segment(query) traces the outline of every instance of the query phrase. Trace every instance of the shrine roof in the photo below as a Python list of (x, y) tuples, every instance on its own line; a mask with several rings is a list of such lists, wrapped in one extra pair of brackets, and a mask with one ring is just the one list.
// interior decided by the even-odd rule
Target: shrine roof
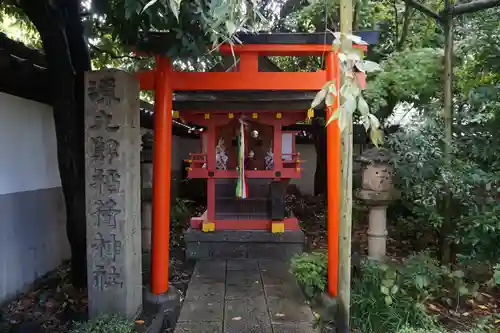
[[(237, 39), (244, 45), (270, 44), (295, 45), (331, 45), (335, 37), (330, 33), (326, 32), (304, 33), (272, 32), (260, 32), (258, 33), (240, 33), (236, 35)], [(165, 32), (139, 32), (136, 48), (138, 52), (142, 52), (158, 54), (168, 54), (171, 43), (169, 43), (169, 34)], [(370, 45), (376, 44), (380, 35), (380, 31), (360, 31), (354, 33)]]
[(220, 91), (209, 92), (203, 91), (185, 91), (174, 94), (173, 103), (174, 109), (180, 111), (198, 111), (202, 110), (207, 111), (243, 111), (247, 110), (264, 111), (275, 111), (302, 110), (306, 111), (309, 107), (317, 91)]
[[(282, 91), (264, 91), (260, 90), (250, 91), (224, 91), (174, 91), (173, 102), (174, 109), (180, 111), (239, 111), (251, 110), (262, 111), (307, 110), (317, 91), (292, 90)], [(238, 34), (237, 37), (243, 45), (272, 44), (302, 45), (307, 44), (332, 44), (334, 36), (330, 33), (255, 33), (251, 34)], [(160, 32), (147, 32), (140, 34), (140, 40), (145, 43), (138, 43), (138, 51), (153, 53), (166, 53), (168, 44), (166, 42), (167, 34)], [(220, 72), (237, 70), (239, 59), (235, 62), (233, 57), (225, 55), (223, 59), (223, 63), (212, 68), (209, 72)], [(261, 55), (259, 59), (259, 72), (284, 72), (269, 57)], [(379, 36), (379, 31), (365, 31), (355, 33), (369, 44), (375, 44)], [(324, 105), (319, 105), (317, 109), (320, 114), (324, 111)]]
[[(329, 45), (333, 43), (335, 37), (330, 33), (321, 32), (311, 33), (279, 33), (273, 32), (271, 33), (241, 34), (237, 34), (237, 38), (244, 44), (306, 44)], [(363, 40), (370, 45), (376, 44), (380, 33), (377, 31), (362, 31), (354, 33), (354, 35), (359, 36)]]

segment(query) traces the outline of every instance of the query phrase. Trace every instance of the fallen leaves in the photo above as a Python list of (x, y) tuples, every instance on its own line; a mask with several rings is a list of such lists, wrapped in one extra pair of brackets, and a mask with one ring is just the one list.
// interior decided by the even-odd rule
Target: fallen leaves
[(437, 313), (441, 312), (442, 309), (439, 307), (431, 303), (427, 305), (428, 309), (434, 312), (438, 312)]
[(37, 282), (32, 291), (29, 292), (12, 301), (0, 310), (3, 314), (3, 323), (0, 324), (0, 330), (30, 323), (38, 323), (45, 331), (53, 333), (59, 333), (68, 332), (71, 321), (81, 319), (86, 319), (87, 307), (87, 298), (85, 290), (75, 290), (69, 282), (69, 268), (68, 264), (64, 264), (56, 270)]
[[(41, 327), (42, 332), (53, 333), (68, 333), (72, 322), (86, 320), (88, 303), (86, 290), (77, 290), (69, 283), (70, 269), (69, 264), (65, 263), (42, 279), (33, 286), (32, 290), (14, 300), (0, 309), (0, 332), (8, 332), (19, 325), (36, 325)], [(184, 261), (184, 250), (180, 248), (171, 248), (170, 282), (179, 290), (185, 290), (192, 274), (192, 263)], [(134, 322), (138, 325), (146, 325), (145, 321), (140, 319)], [(28, 329), (27, 332), (35, 332)]]

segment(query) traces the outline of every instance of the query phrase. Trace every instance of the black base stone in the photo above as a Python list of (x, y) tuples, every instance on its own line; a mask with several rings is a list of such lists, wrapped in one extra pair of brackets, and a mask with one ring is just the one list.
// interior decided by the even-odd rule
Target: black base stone
[(212, 258), (217, 259), (240, 259), (244, 258), (259, 259), (272, 259), (276, 260), (287, 261), (296, 254), (301, 253), (303, 250), (305, 237), (303, 231), (286, 231), (280, 234), (274, 234), (268, 231), (242, 231), (230, 230), (226, 231), (204, 232), (193, 229), (188, 229), (184, 235), (186, 246), (186, 254), (187, 258), (196, 260)]
[(326, 293), (320, 294), (318, 305), (319, 305), (320, 323), (320, 329), (321, 333), (349, 333), (347, 328), (343, 329), (338, 320), (339, 318), (339, 311), (340, 301), (338, 297), (332, 297)]
[(145, 289), (143, 297), (143, 310), (139, 318), (145, 322), (145, 325), (136, 325), (134, 332), (141, 333), (158, 333), (163, 332), (167, 329), (174, 327), (180, 312), (181, 306), (180, 293), (174, 286), (169, 286), (169, 290), (167, 293), (160, 295), (156, 295), (151, 293), (148, 287)]

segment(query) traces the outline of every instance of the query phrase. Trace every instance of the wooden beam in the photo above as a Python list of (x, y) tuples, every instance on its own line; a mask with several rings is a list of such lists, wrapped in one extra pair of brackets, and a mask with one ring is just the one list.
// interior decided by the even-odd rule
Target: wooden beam
[[(292, 73), (288, 72), (213, 72), (170, 72), (173, 91), (193, 91), (197, 90), (204, 91), (228, 90), (320, 90), (325, 83), (326, 75), (324, 71), (319, 71), (315, 72), (296, 72)], [(154, 71), (140, 72), (137, 76), (140, 81), (141, 90), (154, 90), (155, 84), (155, 78)]]
[(442, 21), (442, 17), (437, 13), (433, 11), (425, 6), (414, 0), (405, 0), (408, 5), (431, 17), (432, 18), (436, 19), (437, 21), (441, 23)]
[[(233, 53), (237, 54), (250, 53), (258, 53), (259, 56), (313, 56), (315, 55), (320, 56), (327, 52), (332, 51), (332, 45), (328, 44), (285, 44), (245, 44), (231, 45), (225, 44), (220, 46), (219, 51), (222, 54), (229, 55)], [(355, 45), (353, 46), (366, 52), (367, 49), (367, 45)]]
[[(174, 91), (194, 91), (198, 90), (203, 91), (228, 90), (290, 90), (297, 91), (318, 90), (322, 88), (324, 84), (326, 75), (325, 71), (318, 71), (316, 72), (172, 72), (173, 87)], [(140, 90), (155, 90), (155, 77), (154, 70), (137, 72), (137, 77), (140, 82)], [(355, 73), (358, 77), (358, 81), (362, 88), (366, 86), (366, 77), (364, 73)]]
[(322, 88), (324, 84), (326, 75), (322, 70), (317, 72), (283, 73), (259, 72), (260, 73), (237, 72), (214, 72), (210, 73), (196, 72), (172, 72), (172, 85), (174, 91), (191, 90), (203, 90), (207, 91), (216, 90), (318, 90)]
[(458, 5), (452, 7), (451, 12), (452, 15), (455, 16), (463, 14), (476, 12), (481, 10), (495, 7), (500, 5), (500, 0), (477, 0), (475, 1), (474, 1)]

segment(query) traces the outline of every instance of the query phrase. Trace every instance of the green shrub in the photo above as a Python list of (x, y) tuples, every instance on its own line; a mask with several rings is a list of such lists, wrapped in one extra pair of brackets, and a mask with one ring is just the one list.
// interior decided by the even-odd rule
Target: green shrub
[(446, 303), (450, 306), (455, 306), (464, 295), (475, 296), (478, 284), (471, 286), (467, 285), (463, 272), (459, 270), (451, 270), (447, 267), (441, 266), (438, 261), (432, 258), (426, 253), (421, 253), (406, 258), (401, 265), (392, 265), (369, 262), (363, 264), (361, 274), (363, 278), (354, 281), (352, 296), (353, 325), (360, 328), (364, 333), (375, 332), (395, 332), (402, 327), (409, 327), (413, 329), (436, 330), (437, 319), (427, 313), (425, 303), (430, 300), (435, 300)]
[(174, 246), (178, 246), (182, 244), (183, 235), (184, 231), (188, 228), (189, 224), (189, 220), (193, 213), (192, 205), (192, 201), (177, 198), (175, 205), (172, 206), (171, 215), (171, 229), (170, 227), (171, 235), (171, 242)]
[(427, 300), (438, 300), (446, 303), (450, 306), (456, 305), (462, 296), (468, 295), (473, 297), (479, 285), (468, 286), (465, 280), (465, 275), (463, 271), (459, 270), (452, 270), (445, 266), (441, 266), (438, 261), (432, 258), (426, 253), (422, 253), (408, 257), (398, 271), (402, 276), (401, 280), (403, 284), (402, 288), (417, 300), (423, 302)]
[[(409, 231), (414, 230), (445, 232), (454, 244), (454, 252), (473, 260), (497, 262), (500, 257), (500, 248), (497, 244), (500, 240), (500, 202), (498, 198), (498, 168), (500, 164), (500, 155), (493, 149), (494, 145), (491, 140), (499, 137), (490, 133), (496, 133), (500, 118), (496, 114), (500, 109), (495, 109), (495, 116), (485, 116), (494, 109), (480, 111), (476, 110), (455, 114), (457, 123), (467, 124), (467, 130), (463, 130), (453, 139), (453, 162), (451, 167), (444, 162), (442, 144), (443, 137), (442, 120), (424, 116), (415, 118), (412, 126), (388, 136), (386, 142), (388, 148), (394, 151), (393, 160), (396, 186), (401, 192), (402, 198), (396, 203), (403, 206), (397, 210), (405, 213), (404, 220), (412, 225)], [(450, 231), (441, 230), (444, 218), (447, 214), (451, 214), (452, 226)], [(448, 212), (444, 203), (449, 191), (452, 195), (451, 208)], [(432, 114), (429, 108), (428, 114)]]
[(368, 261), (361, 266), (361, 279), (354, 280), (351, 299), (351, 315), (352, 325), (364, 333), (377, 333), (381, 332), (392, 333), (407, 325), (418, 328), (433, 329), (436, 327), (436, 321), (434, 317), (428, 314), (423, 303), (410, 292), (405, 289), (406, 284), (405, 275), (401, 274), (397, 267), (391, 267), (387, 265)]
[(397, 333), (448, 333), (445, 331), (440, 329), (434, 328), (436, 329), (430, 329), (415, 328), (407, 326), (405, 326), (405, 327), (397, 331)]
[(191, 213), (192, 213), (189, 205), (192, 202), (187, 200), (181, 199), (176, 199), (176, 203), (175, 204), (172, 208), (172, 214), (171, 218), (173, 223), (174, 222), (179, 223), (184, 222), (190, 217)]
[(500, 286), (500, 263), (494, 267), (494, 276), (493, 278), (496, 285)]
[(481, 328), (473, 328), (466, 330), (457, 330), (449, 331), (443, 328), (427, 329), (415, 328), (407, 326), (397, 331), (397, 333), (484, 333), (488, 332)]
[(300, 285), (301, 285), (306, 295), (311, 298), (325, 290), (327, 285), (327, 255), (323, 252), (313, 252), (311, 253), (303, 253), (292, 258), (291, 265), (291, 271)]
[(134, 324), (129, 321), (119, 317), (110, 315), (102, 315), (97, 318), (93, 320), (83, 323), (76, 323), (70, 333), (131, 333), (133, 330)]
[[(438, 261), (432, 258), (426, 252), (407, 257), (402, 264), (387, 264), (366, 260), (361, 264), (359, 277), (353, 279), (351, 294), (351, 314), (352, 326), (364, 333), (399, 333), (405, 327), (415, 330), (422, 329), (422, 332), (438, 333), (437, 318), (427, 312), (425, 303), (431, 300), (446, 302), (451, 306), (456, 304), (463, 295), (473, 295), (477, 286), (471, 287), (466, 285), (463, 271), (453, 271), (446, 267), (440, 265)], [(323, 252), (300, 254), (292, 259), (292, 272), (308, 297), (313, 297), (326, 290), (327, 282), (327, 255)]]

